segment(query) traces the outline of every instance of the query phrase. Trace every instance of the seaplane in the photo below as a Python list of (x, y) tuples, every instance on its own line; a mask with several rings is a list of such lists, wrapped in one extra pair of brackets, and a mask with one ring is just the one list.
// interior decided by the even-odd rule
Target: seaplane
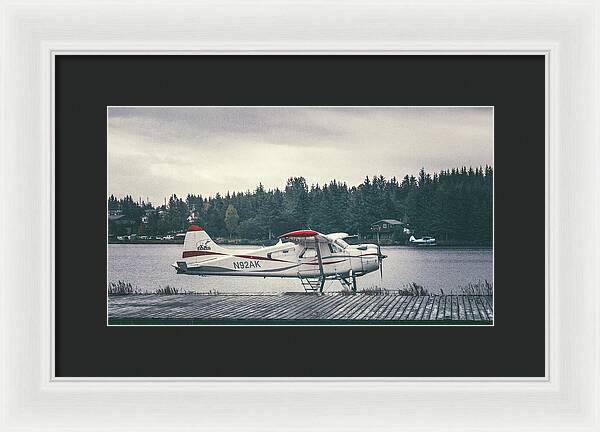
[(354, 236), (344, 233), (322, 234), (309, 228), (281, 234), (276, 245), (246, 250), (226, 248), (215, 243), (201, 226), (191, 224), (187, 230), (184, 241), (182, 259), (172, 264), (178, 274), (208, 276), (276, 277), (285, 278), (299, 278), (306, 291), (318, 291), (322, 293), (327, 280), (337, 280), (346, 288), (356, 292), (357, 286), (356, 278), (379, 269), (382, 276), (382, 263), (386, 256), (382, 254), (380, 246), (373, 244), (350, 245), (344, 240)]
[(412, 236), (409, 238), (409, 242), (411, 245), (422, 246), (435, 246), (436, 244), (436, 239), (428, 236), (425, 236), (417, 240), (414, 236), (410, 235)]

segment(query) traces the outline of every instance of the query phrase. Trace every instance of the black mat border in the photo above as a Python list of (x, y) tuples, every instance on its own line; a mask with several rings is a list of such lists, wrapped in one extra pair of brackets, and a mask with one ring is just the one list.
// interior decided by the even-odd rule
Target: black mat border
[[(58, 56), (56, 62), (56, 373), (60, 377), (176, 377), (181, 376), (246, 377), (540, 377), (545, 374), (544, 289), (544, 202), (545, 56)], [(105, 290), (106, 109), (108, 105), (493, 105), (495, 109), (495, 327), (106, 327)], [(528, 244), (517, 244), (519, 235), (527, 235)]]

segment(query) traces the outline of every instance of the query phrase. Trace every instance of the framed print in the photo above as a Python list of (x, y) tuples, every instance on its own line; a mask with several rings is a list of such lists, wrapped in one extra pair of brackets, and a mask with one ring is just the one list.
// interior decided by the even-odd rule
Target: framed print
[(316, 8), (309, 3), (160, 5), (110, 4), (3, 5), (1, 168), (3, 205), (1, 213), (2, 430), (124, 430), (239, 429), (406, 430), (598, 430), (598, 326), (597, 309), (598, 171), (598, 7), (593, 3), (539, 3), (527, 5), (457, 3), (416, 5), (323, 4)]

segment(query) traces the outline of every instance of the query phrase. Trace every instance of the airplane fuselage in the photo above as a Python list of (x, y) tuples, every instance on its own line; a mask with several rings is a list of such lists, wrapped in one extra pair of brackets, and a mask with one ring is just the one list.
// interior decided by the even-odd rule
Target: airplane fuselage
[(334, 233), (325, 235), (310, 229), (293, 231), (280, 236), (280, 240), (276, 245), (246, 250), (226, 248), (214, 243), (204, 229), (196, 225), (191, 225), (185, 236), (182, 258), (172, 265), (178, 273), (188, 275), (211, 276), (227, 276), (300, 278), (306, 290), (323, 290), (325, 279), (337, 279), (346, 287), (350, 287), (356, 292), (356, 277), (381, 269), (380, 265), (384, 257), (377, 246), (372, 244), (350, 245), (342, 239), (350, 237), (345, 233)]
[(245, 251), (230, 249), (231, 254), (204, 250), (184, 252), (184, 259), (174, 265), (179, 273), (194, 275), (281, 277), (294, 277), (315, 278), (321, 276), (321, 270), (326, 277), (341, 276), (346, 277), (352, 274), (359, 276), (379, 269), (377, 246), (370, 245), (349, 246), (339, 251), (331, 251), (326, 243), (318, 243), (320, 255), (316, 253), (316, 247), (308, 248), (292, 243), (281, 243), (271, 247)]

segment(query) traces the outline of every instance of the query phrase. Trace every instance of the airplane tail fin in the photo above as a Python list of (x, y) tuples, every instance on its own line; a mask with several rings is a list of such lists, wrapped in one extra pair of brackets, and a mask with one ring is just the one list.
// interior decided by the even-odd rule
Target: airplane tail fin
[(225, 253), (225, 249), (214, 243), (214, 242), (202, 227), (195, 225), (190, 225), (186, 233), (182, 257), (184, 258), (199, 257), (214, 258), (215, 255), (219, 255)]

